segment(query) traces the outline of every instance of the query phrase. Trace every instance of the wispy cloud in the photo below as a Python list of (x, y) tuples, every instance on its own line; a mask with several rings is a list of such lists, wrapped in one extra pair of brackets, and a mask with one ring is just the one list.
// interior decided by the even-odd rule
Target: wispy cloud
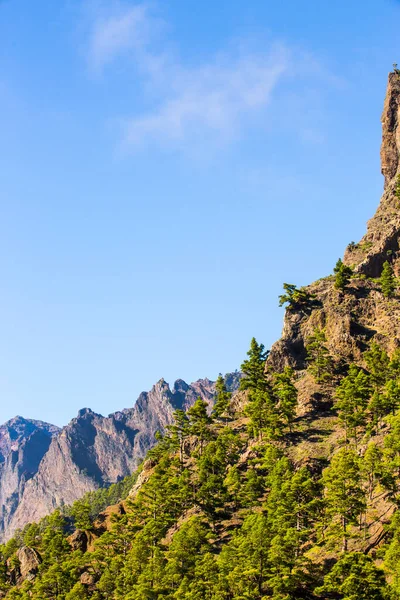
[[(239, 136), (244, 129), (257, 118), (264, 116), (278, 85), (286, 75), (290, 78), (291, 51), (286, 44), (277, 44), (270, 40), (264, 41), (262, 50), (250, 51), (243, 42), (237, 43), (236, 47), (208, 59), (206, 63), (189, 67), (169, 49), (166, 39), (159, 49), (160, 24), (147, 4), (124, 5), (118, 2), (110, 5), (93, 19), (88, 48), (88, 60), (93, 70), (106, 73), (114, 61), (125, 59), (141, 87), (139, 91), (147, 97), (151, 110), (120, 117), (116, 120), (120, 126), (123, 148), (136, 149), (152, 145), (175, 150), (194, 150), (205, 143), (208, 148), (226, 143)], [(296, 58), (296, 74), (299, 79), (301, 69), (316, 72), (320, 68), (312, 57), (307, 57), (302, 66), (297, 53)], [(307, 132), (308, 139), (319, 138), (318, 134), (311, 130)]]
[(107, 15), (98, 15), (95, 19), (90, 36), (88, 52), (88, 59), (91, 67), (97, 71), (101, 70), (115, 59), (122, 53), (139, 49), (147, 42), (147, 34), (149, 22), (147, 11), (147, 7), (143, 5), (137, 5), (129, 8), (118, 7), (115, 14)]
[(172, 144), (181, 146), (212, 138), (220, 143), (229, 140), (239, 132), (245, 118), (268, 104), (273, 90), (286, 68), (286, 52), (282, 47), (264, 55), (245, 55), (235, 60), (229, 57), (202, 67), (189, 70), (174, 64), (169, 69), (169, 87), (161, 103), (152, 111), (143, 115), (135, 116), (124, 121), (124, 139), (125, 143), (136, 147), (145, 143)]

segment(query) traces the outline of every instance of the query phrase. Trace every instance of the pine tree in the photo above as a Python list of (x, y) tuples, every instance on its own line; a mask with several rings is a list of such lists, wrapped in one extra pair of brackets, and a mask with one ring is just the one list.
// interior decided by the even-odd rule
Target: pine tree
[(280, 418), (276, 404), (276, 400), (272, 394), (268, 391), (257, 390), (252, 392), (250, 400), (245, 409), (245, 414), (250, 418), (250, 422), (248, 428), (249, 435), (254, 438), (258, 437), (261, 441), (265, 435), (269, 439), (274, 439), (280, 436), (281, 428)]
[(373, 492), (377, 482), (382, 478), (384, 471), (384, 464), (382, 451), (378, 445), (372, 442), (367, 447), (361, 462), (361, 471), (367, 483), (367, 493), (369, 500), (372, 500)]
[(370, 399), (368, 405), (368, 411), (372, 424), (379, 429), (383, 418), (387, 413), (387, 409), (385, 396), (377, 390), (375, 390)]
[[(400, 414), (396, 414), (387, 418), (390, 425), (390, 432), (384, 437), (384, 450), (388, 469), (392, 472), (394, 478), (400, 477)], [(398, 486), (397, 482), (393, 481), (396, 492), (397, 492)]]
[(234, 505), (234, 509), (236, 510), (238, 505), (238, 498), (239, 492), (241, 488), (241, 480), (240, 473), (236, 465), (234, 465), (229, 468), (226, 477), (224, 481), (224, 485), (231, 497)]
[(358, 429), (366, 424), (366, 410), (368, 405), (368, 401), (371, 394), (371, 390), (368, 376), (354, 364), (350, 366), (348, 374), (341, 382), (336, 391), (336, 407), (338, 411), (339, 419), (344, 426), (347, 440), (349, 435), (352, 436), (356, 445), (358, 441)]
[(400, 386), (398, 381), (390, 379), (385, 385), (383, 389), (384, 406), (387, 414), (394, 414), (400, 406)]
[(365, 508), (365, 499), (363, 490), (361, 486), (361, 479), (359, 459), (355, 452), (350, 447), (345, 447), (335, 454), (332, 459), (330, 466), (323, 471), (322, 482), (325, 488), (325, 498), (328, 514), (332, 517), (340, 519), (342, 546), (343, 551), (347, 551), (348, 541), (348, 524), (356, 525), (359, 517)]
[(78, 529), (86, 531), (91, 529), (92, 525), (90, 517), (90, 513), (91, 511), (90, 506), (87, 500), (83, 499), (74, 503), (71, 513), (73, 518), (76, 529)]
[(216, 399), (213, 410), (213, 416), (216, 416), (218, 418), (225, 417), (225, 422), (229, 409), (230, 401), (232, 394), (227, 390), (224, 378), (220, 373), (215, 384), (216, 394)]
[(327, 340), (325, 332), (323, 329), (316, 328), (313, 334), (310, 338), (306, 347), (307, 359), (309, 366), (308, 370), (314, 377), (317, 383), (322, 383), (328, 379), (329, 379), (332, 373), (332, 359), (325, 344)]
[(208, 405), (200, 396), (191, 408), (190, 407), (187, 413), (189, 418), (189, 431), (191, 435), (197, 438), (200, 448), (200, 454), (202, 453), (203, 447), (206, 441), (211, 439), (212, 436), (210, 428), (212, 421), (208, 414)]
[(377, 389), (383, 386), (389, 374), (389, 368), (390, 360), (387, 352), (374, 341), (373, 341), (368, 351), (365, 352), (363, 356), (366, 362), (371, 378), (372, 382)]
[(393, 269), (391, 265), (388, 261), (385, 261), (382, 272), (380, 280), (381, 287), (383, 295), (387, 298), (393, 297), (396, 289), (396, 281), (394, 275)]
[(334, 269), (335, 277), (335, 286), (337, 289), (344, 290), (348, 284), (353, 273), (352, 268), (344, 264), (340, 258), (339, 258), (336, 264)]
[(332, 593), (338, 598), (337, 594), (346, 600), (384, 600), (388, 598), (384, 571), (380, 568), (376, 566), (371, 558), (360, 552), (354, 552), (342, 556), (329, 573), (325, 576), (323, 586), (316, 589), (316, 594), (321, 595), (325, 592)]
[(173, 445), (174, 446), (179, 449), (179, 454), (181, 468), (183, 465), (183, 456), (185, 440), (189, 434), (189, 419), (186, 413), (182, 409), (178, 409), (173, 412), (174, 422), (172, 425), (167, 426), (167, 431)]
[(292, 284), (284, 283), (283, 286), (284, 290), (283, 294), (279, 296), (279, 306), (283, 306), (284, 304), (288, 304), (289, 309), (298, 307), (303, 305), (307, 303), (311, 298), (310, 294), (303, 288), (298, 288)]
[(250, 348), (247, 354), (249, 358), (244, 361), (241, 366), (241, 369), (244, 375), (240, 382), (240, 390), (250, 390), (250, 392), (257, 390), (264, 390), (268, 389), (267, 380), (265, 376), (265, 365), (268, 353), (265, 349), (263, 344), (258, 344), (254, 336), (251, 341)]

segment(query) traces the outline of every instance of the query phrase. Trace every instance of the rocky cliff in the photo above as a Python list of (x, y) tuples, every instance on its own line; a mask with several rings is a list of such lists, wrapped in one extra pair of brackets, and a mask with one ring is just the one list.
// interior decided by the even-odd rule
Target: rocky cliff
[[(114, 483), (132, 472), (146, 453), (155, 443), (155, 433), (172, 422), (173, 411), (178, 408), (188, 409), (199, 396), (212, 405), (214, 397), (214, 382), (207, 379), (201, 379), (189, 385), (182, 380), (177, 380), (172, 388), (162, 379), (148, 392), (143, 392), (133, 407), (104, 417), (87, 408), (80, 410), (77, 417), (60, 431), (53, 426), (17, 417), (0, 428), (0, 536), (6, 539), (17, 529), (32, 521), (37, 521), (60, 505), (70, 504), (87, 492)], [(228, 388), (235, 390), (238, 385), (239, 373), (227, 375)]]
[(28, 480), (34, 476), (43, 457), (46, 453), (51, 443), (52, 437), (58, 433), (59, 428), (50, 424), (24, 418), (17, 416), (0, 427), (0, 533), (2, 529), (2, 524), (15, 510), (20, 500), (24, 488)]
[(381, 171), (384, 177), (384, 192), (378, 208), (372, 219), (368, 222), (366, 234), (359, 243), (350, 243), (346, 251), (344, 259), (347, 264), (353, 266), (359, 274), (363, 274), (369, 277), (379, 277), (384, 263), (388, 258), (393, 264), (396, 274), (400, 274), (400, 253), (399, 249), (400, 227), (400, 187), (399, 183), (400, 163), (400, 76), (397, 71), (389, 74), (387, 90), (382, 117)]
[(297, 370), (301, 413), (323, 406), (337, 382), (334, 377), (330, 385), (318, 386), (306, 371), (306, 345), (317, 328), (326, 330), (326, 345), (334, 361), (336, 373), (340, 375), (341, 366), (352, 362), (364, 366), (362, 355), (372, 338), (391, 354), (400, 344), (400, 307), (397, 300), (384, 297), (379, 280), (383, 265), (388, 260), (397, 276), (400, 272), (400, 74), (392, 71), (389, 75), (382, 120), (381, 170), (384, 177), (384, 191), (377, 210), (367, 225), (367, 232), (359, 243), (350, 243), (344, 254), (344, 263), (352, 267), (354, 274), (345, 293), (335, 288), (333, 276), (325, 277), (305, 288), (310, 296), (310, 301), (288, 307), (285, 314), (282, 338), (272, 346), (266, 369), (280, 370), (288, 364)]

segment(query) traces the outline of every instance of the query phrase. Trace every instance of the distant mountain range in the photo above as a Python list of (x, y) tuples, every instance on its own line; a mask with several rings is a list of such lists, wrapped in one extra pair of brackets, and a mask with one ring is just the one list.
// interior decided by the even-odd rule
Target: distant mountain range
[[(32, 521), (37, 521), (59, 506), (70, 504), (88, 492), (115, 482), (131, 473), (155, 442), (155, 432), (164, 430), (167, 425), (172, 423), (174, 409), (188, 409), (199, 396), (212, 406), (215, 394), (215, 383), (206, 378), (197, 381), (189, 385), (181, 379), (177, 380), (172, 388), (162, 379), (148, 392), (142, 392), (133, 407), (111, 414), (107, 417), (95, 413), (89, 408), (82, 409), (70, 423), (61, 429), (50, 424), (17, 416), (0, 427), (0, 539), (5, 540), (17, 529)], [(240, 373), (236, 372), (226, 375), (227, 387), (233, 391), (238, 388)]]

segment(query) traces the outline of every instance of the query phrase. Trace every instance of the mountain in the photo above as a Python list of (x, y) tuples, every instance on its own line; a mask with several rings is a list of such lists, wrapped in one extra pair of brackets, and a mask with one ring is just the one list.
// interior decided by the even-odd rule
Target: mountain
[[(80, 410), (77, 417), (62, 429), (46, 424), (17, 417), (0, 427), (0, 534), (6, 540), (18, 528), (22, 528), (26, 523), (40, 519), (59, 506), (72, 503), (89, 491), (117, 482), (132, 472), (155, 442), (155, 432), (164, 430), (167, 425), (172, 423), (174, 410), (178, 408), (186, 409), (194, 403), (197, 397), (201, 397), (212, 405), (215, 394), (215, 383), (207, 379), (201, 379), (189, 385), (182, 380), (177, 380), (172, 390), (162, 378), (150, 391), (141, 393), (134, 407), (104, 417), (87, 408)], [(230, 387), (237, 389), (239, 374), (228, 375)]]
[(14, 513), (24, 488), (28, 480), (34, 476), (43, 457), (51, 444), (52, 437), (59, 432), (59, 428), (44, 422), (26, 419), (18, 416), (0, 426), (0, 531), (3, 530), (1, 526), (7, 516)]
[[(381, 152), (384, 194), (361, 242), (351, 242), (331, 274), (301, 289), (286, 283), (280, 300), (286, 307), (282, 336), (268, 352), (253, 338), (244, 363), (240, 389), (231, 396), (219, 381), (216, 397), (212, 383), (204, 380), (190, 386), (179, 380), (172, 391), (162, 379), (149, 394), (142, 394), (134, 408), (105, 418), (86, 410), (52, 440), (35, 476), (27, 482), (26, 490), (44, 477), (36, 495), (28, 496), (28, 504), (40, 502), (53, 482), (55, 457), (66, 457), (58, 478), (74, 476), (72, 482), (57, 485), (66, 491), (89, 478), (100, 486), (99, 471), (111, 482), (121, 464), (125, 443), (143, 456), (152, 439), (149, 432), (162, 422), (172, 423), (172, 408), (187, 409), (148, 452), (136, 474), (109, 488), (109, 506), (104, 510), (105, 487), (85, 496), (69, 507), (62, 507), (40, 522), (29, 525), (0, 549), (0, 595), (11, 600), (89, 600), (264, 600), (394, 600), (400, 597), (400, 284), (400, 270), (400, 72), (397, 68), (389, 76), (382, 121), (383, 133)], [(112, 436), (111, 455), (103, 456), (103, 441)], [(56, 449), (64, 435), (67, 439), (64, 452)], [(136, 433), (130, 440), (128, 430)]]

